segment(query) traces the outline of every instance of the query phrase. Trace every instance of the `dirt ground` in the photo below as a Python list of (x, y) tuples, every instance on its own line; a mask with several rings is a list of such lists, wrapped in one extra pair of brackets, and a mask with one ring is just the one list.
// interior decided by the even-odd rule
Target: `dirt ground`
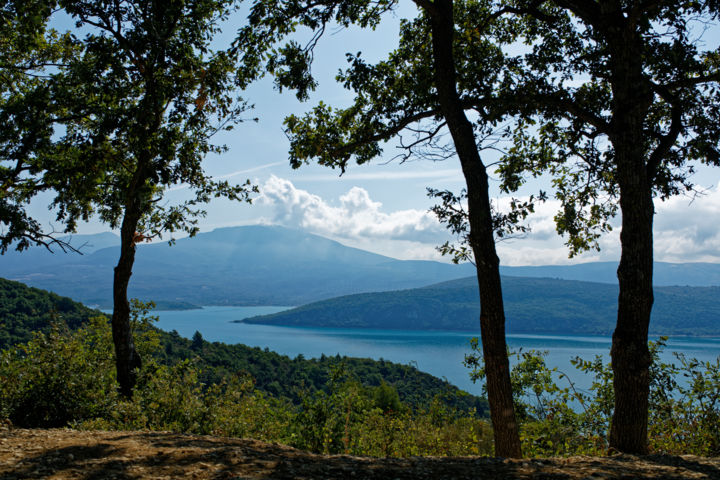
[(646, 478), (655, 479), (720, 479), (720, 458), (704, 458), (689, 456), (656, 456), (638, 457), (622, 455), (605, 458), (583, 457), (518, 460), (477, 457), (386, 459), (346, 456), (328, 456), (312, 454), (285, 446), (252, 440), (153, 432), (92, 432), (63, 429), (39, 430), (7, 429), (0, 432), (0, 480), (45, 478), (94, 480), (109, 479), (376, 479), (400, 480), (411, 479), (581, 479), (585, 480)]

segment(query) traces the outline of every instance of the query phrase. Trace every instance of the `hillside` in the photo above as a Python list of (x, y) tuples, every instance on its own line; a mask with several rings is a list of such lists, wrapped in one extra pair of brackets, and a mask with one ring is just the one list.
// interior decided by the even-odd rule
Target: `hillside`
[[(314, 303), (278, 313), (246, 319), (242, 322), (296, 326), (411, 329), (478, 330), (479, 298), (475, 277), (469, 277), (422, 288), (345, 296)], [(611, 334), (614, 328), (616, 312), (617, 286), (609, 284), (547, 279), (503, 277), (503, 292), (509, 333), (580, 334)], [(720, 287), (656, 287), (651, 329), (651, 334), (696, 335), (720, 335)]]
[[(443, 396), (445, 404), (465, 410), (475, 408), (481, 416), (487, 409), (486, 400), (465, 393), (447, 382), (410, 366), (385, 361), (337, 356), (308, 359), (299, 356), (293, 359), (261, 348), (203, 341), (201, 347), (173, 332), (159, 331), (161, 348), (155, 357), (163, 364), (173, 364), (189, 358), (201, 371), (204, 384), (218, 383), (227, 375), (246, 372), (254, 378), (256, 387), (277, 397), (285, 397), (297, 404), (302, 389), (325, 389), (332, 369), (342, 366), (350, 377), (356, 378), (365, 385), (377, 387), (383, 380), (396, 388), (402, 401), (415, 406), (428, 404), (437, 395)], [(0, 278), (0, 349), (28, 341), (34, 331), (48, 331), (52, 322), (63, 321), (71, 328), (77, 328), (93, 316), (102, 315), (99, 311), (90, 309), (68, 298)]]
[(100, 314), (97, 310), (90, 309), (70, 299), (44, 290), (28, 287), (21, 283), (0, 278), (0, 350), (4, 349), (13, 344), (27, 342), (31, 337), (33, 331), (46, 329), (51, 322), (61, 320), (71, 328), (77, 328), (91, 317)]
[[(550, 278), (616, 284), (618, 263), (614, 262), (589, 262), (573, 265), (519, 266), (501, 266), (501, 275), (520, 277)], [(654, 286), (720, 286), (720, 265), (712, 263), (676, 263), (654, 262), (653, 280)]]

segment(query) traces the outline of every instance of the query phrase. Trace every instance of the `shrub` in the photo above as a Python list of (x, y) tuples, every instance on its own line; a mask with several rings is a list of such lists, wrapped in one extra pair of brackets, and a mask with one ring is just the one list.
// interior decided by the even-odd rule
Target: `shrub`
[(111, 336), (108, 321), (105, 317), (94, 317), (87, 324), (72, 334), (64, 324), (56, 322), (48, 333), (35, 333), (28, 343), (3, 351), (0, 355), (0, 415), (7, 417), (16, 425), (26, 427), (57, 427), (66, 425), (70, 422), (105, 416), (112, 411), (118, 400), (115, 383), (115, 375)]
[[(588, 391), (579, 391), (566, 375), (555, 368), (549, 370), (544, 359), (546, 352), (522, 351), (510, 354), (516, 360), (510, 371), (525, 456), (575, 455), (579, 454), (602, 455), (607, 449), (606, 435), (608, 431), (614, 404), (612, 365), (605, 364), (599, 355), (589, 362), (578, 357), (570, 361), (579, 371), (592, 376), (592, 383)], [(650, 372), (649, 422), (648, 429), (650, 450), (658, 453), (707, 455), (712, 456), (720, 454), (720, 357), (714, 362), (700, 362), (676, 353), (679, 364), (660, 362), (660, 353), (666, 345), (667, 337), (663, 337), (649, 345), (653, 360)], [(471, 377), (474, 381), (482, 380), (484, 374), (481, 354), (476, 340), (471, 343), (472, 353), (466, 356), (465, 364), (471, 369)]]

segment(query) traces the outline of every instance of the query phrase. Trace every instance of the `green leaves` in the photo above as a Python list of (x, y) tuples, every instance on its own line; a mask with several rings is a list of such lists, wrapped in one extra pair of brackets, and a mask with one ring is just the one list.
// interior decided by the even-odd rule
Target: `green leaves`
[[(48, 178), (58, 193), (53, 204), (58, 210), (58, 218), (70, 227), (94, 213), (115, 228), (130, 208), (138, 218), (138, 226), (149, 237), (180, 230), (193, 234), (196, 230), (196, 218), (205, 212), (196, 207), (219, 195), (236, 200), (248, 200), (253, 188), (249, 184), (239, 185), (213, 181), (201, 169), (205, 155), (224, 152), (224, 147), (211, 143), (212, 135), (241, 121), (240, 116), (249, 106), (234, 93), (235, 84), (246, 84), (251, 78), (239, 78), (235, 68), (236, 57), (229, 51), (211, 51), (210, 43), (220, 21), (234, 8), (231, 1), (189, 0), (165, 3), (62, 1), (67, 12), (90, 31), (83, 41), (83, 52), (62, 71), (62, 82), (73, 87), (78, 102), (70, 104), (76, 119), (67, 124), (67, 132), (60, 142), (62, 156), (48, 170)], [(178, 205), (165, 205), (161, 201), (165, 190), (171, 186), (184, 184), (196, 195)]]
[[(530, 50), (515, 57), (516, 65), (506, 91), (511, 102), (515, 101), (526, 122), (537, 124), (530, 134), (516, 131), (515, 144), (503, 161), (513, 166), (503, 171), (505, 186), (514, 187), (521, 172), (551, 174), (562, 209), (556, 217), (559, 234), (567, 236), (571, 256), (587, 249), (597, 248), (597, 238), (609, 229), (609, 219), (616, 214), (619, 196), (618, 147), (626, 157), (630, 148), (639, 157), (638, 174), (646, 175), (655, 196), (664, 199), (692, 189), (693, 161), (716, 164), (718, 157), (718, 107), (720, 99), (717, 90), (718, 74), (715, 50), (704, 51), (690, 32), (697, 28), (696, 22), (711, 18), (717, 13), (712, 5), (693, 2), (661, 2), (648, 11), (634, 4), (616, 5), (611, 3), (566, 5), (559, 2), (543, 4), (541, 11), (531, 2), (512, 2), (513, 21), (525, 27), (522, 31)], [(626, 141), (630, 118), (642, 119), (631, 143)]]
[(67, 114), (61, 102), (57, 100), (54, 72), (77, 53), (77, 44), (70, 34), (61, 34), (46, 26), (56, 2), (38, 0), (5, 2), (0, 8), (0, 133), (0, 254), (12, 246), (19, 250), (35, 245), (67, 247), (47, 233), (42, 225), (29, 216), (25, 208), (28, 202), (39, 193), (48, 189), (41, 175), (43, 163), (52, 157), (53, 139), (60, 121)]
[[(564, 372), (548, 368), (544, 358), (547, 352), (530, 351), (509, 353), (512, 360), (511, 377), (520, 422), (524, 453), (531, 456), (585, 455), (604, 455), (607, 449), (606, 438), (613, 412), (614, 397), (612, 368), (599, 355), (589, 361), (576, 356), (571, 362), (578, 371), (590, 376), (591, 382), (588, 390), (579, 390)], [(661, 362), (660, 355), (666, 344), (667, 337), (662, 337), (656, 342), (650, 342), (649, 347), (654, 360), (650, 370), (650, 397), (649, 442), (653, 452), (671, 454), (717, 455), (720, 442), (717, 426), (720, 419), (720, 359), (714, 362), (700, 362), (675, 353), (680, 364)], [(484, 373), (484, 365), (476, 337), (471, 342), (471, 353), (465, 356), (465, 366), (471, 369), (470, 376), (473, 381), (482, 380)]]

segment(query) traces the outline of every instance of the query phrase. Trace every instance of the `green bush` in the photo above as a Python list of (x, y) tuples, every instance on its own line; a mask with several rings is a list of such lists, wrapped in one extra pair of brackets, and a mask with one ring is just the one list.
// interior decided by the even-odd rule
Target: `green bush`
[(152, 325), (155, 319), (147, 314), (153, 305), (133, 302), (132, 329), (137, 348), (144, 360), (132, 400), (121, 399), (117, 392), (110, 324), (105, 317), (94, 318), (82, 328), (73, 332), (59, 322), (47, 333), (36, 333), (29, 343), (13, 347), (0, 353), (0, 416), (9, 417), (17, 426), (32, 427), (70, 426), (86, 429), (151, 430), (244, 437), (283, 443), (316, 452), (384, 456), (488, 454), (491, 450), (491, 433), (487, 424), (473, 412), (463, 412), (447, 406), (449, 400), (436, 398), (428, 407), (413, 409), (401, 401), (397, 389), (380, 378), (375, 386), (362, 385), (341, 360), (331, 365), (325, 389), (298, 389), (299, 406), (257, 390), (253, 379), (247, 375), (226, 373), (220, 381), (206, 386), (202, 381), (204, 374), (196, 360), (186, 360), (170, 364), (159, 363), (166, 349)]
[(651, 413), (649, 421), (650, 445), (654, 450), (673, 454), (682, 454), (689, 453), (706, 456), (720, 456), (720, 357), (714, 362), (701, 362), (695, 359), (687, 359), (684, 355), (675, 353), (678, 364), (656, 364), (651, 372), (653, 380), (653, 389), (651, 393)]
[[(612, 416), (614, 401), (612, 367), (597, 356), (591, 361), (575, 358), (570, 361), (580, 371), (593, 377), (589, 391), (580, 391), (565, 373), (547, 367), (545, 360), (546, 352), (531, 351), (511, 353), (516, 359), (511, 370), (511, 379), (519, 422), (523, 451), (526, 456), (587, 455), (603, 455), (608, 447), (606, 438)], [(649, 423), (648, 428), (650, 450), (657, 453), (720, 456), (720, 357), (714, 362), (700, 362), (694, 359), (688, 360), (683, 354), (674, 354), (680, 364), (660, 362), (660, 353), (666, 345), (666, 336), (649, 345), (653, 360), (650, 373)], [(465, 364), (471, 369), (471, 379), (482, 380), (484, 373), (481, 354), (476, 340), (470, 344), (473, 352), (466, 356)]]
[(112, 411), (118, 400), (116, 391), (112, 341), (107, 319), (103, 317), (96, 317), (72, 334), (64, 324), (56, 323), (48, 333), (36, 332), (28, 343), (3, 351), (0, 355), (0, 415), (9, 418), (14, 424), (25, 427), (57, 427), (66, 425), (70, 422), (105, 416)]

